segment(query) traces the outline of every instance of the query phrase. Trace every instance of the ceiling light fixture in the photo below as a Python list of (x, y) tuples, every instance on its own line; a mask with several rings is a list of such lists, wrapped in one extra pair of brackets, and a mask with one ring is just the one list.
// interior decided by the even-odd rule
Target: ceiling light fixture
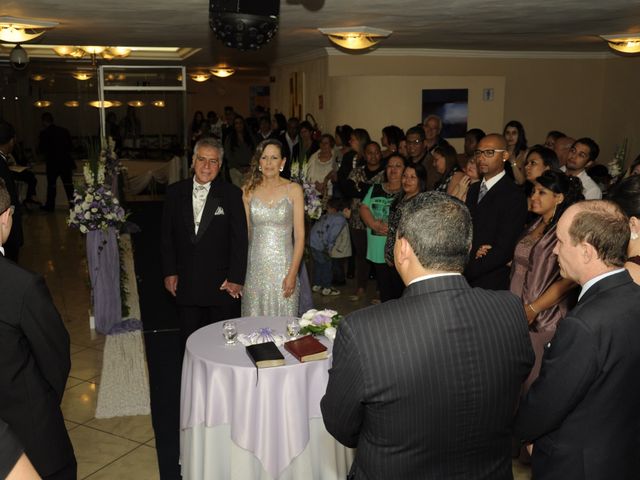
[(47, 108), (51, 106), (52, 104), (52, 102), (47, 100), (39, 100), (34, 102), (34, 106), (38, 108)]
[(23, 43), (37, 38), (43, 34), (49, 29), (56, 27), (59, 23), (53, 22), (43, 21), (4, 16), (0, 18), (0, 40), (9, 43)]
[(235, 73), (235, 69), (227, 67), (214, 67), (209, 70), (211, 74), (217, 77), (221, 78), (225, 78), (231, 76)]
[(164, 108), (165, 106), (165, 101), (163, 100), (156, 100), (152, 102), (152, 104), (153, 106), (159, 108)]
[(64, 106), (71, 108), (75, 108), (79, 107), (80, 104), (79, 101), (75, 100), (72, 100), (64, 102)]
[(39, 82), (45, 80), (46, 78), (46, 76), (42, 74), (32, 74), (31, 77), (32, 80), (35, 81)]
[(111, 100), (110, 102), (112, 107), (114, 107), (114, 108), (122, 106), (122, 102), (117, 100)]
[(350, 50), (359, 50), (369, 48), (375, 45), (383, 39), (389, 37), (393, 31), (363, 26), (357, 27), (333, 28), (319, 28), (318, 30), (329, 38), (332, 42), (341, 47)]
[(189, 74), (192, 80), (200, 83), (205, 82), (210, 79), (211, 75), (209, 73), (195, 72), (197, 73), (193, 73)]
[(93, 64), (95, 65), (98, 56), (104, 59), (109, 60), (116, 58), (125, 58), (131, 54), (131, 48), (127, 47), (94, 46), (93, 46), (56, 46), (53, 49), (57, 55), (65, 57), (78, 58), (82, 58), (86, 55), (90, 55)]
[(89, 72), (81, 71), (71, 72), (72, 77), (80, 81), (85, 81), (89, 80), (94, 77), (92, 72)]
[(98, 100), (94, 101), (88, 102), (89, 105), (96, 108), (109, 108), (114, 107), (113, 102), (106, 100), (102, 102)]
[(640, 53), (640, 34), (619, 34), (615, 35), (602, 35), (601, 38), (608, 42), (608, 46), (612, 49), (622, 53), (633, 54)]
[(128, 104), (126, 105), (137, 108), (144, 107), (145, 105), (145, 103), (143, 101), (139, 100), (132, 100), (126, 103)]

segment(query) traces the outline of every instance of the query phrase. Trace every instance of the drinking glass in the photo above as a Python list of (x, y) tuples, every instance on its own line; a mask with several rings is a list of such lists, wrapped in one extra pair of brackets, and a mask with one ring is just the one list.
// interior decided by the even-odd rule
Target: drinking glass
[(298, 335), (300, 330), (300, 326), (297, 318), (292, 318), (287, 320), (286, 329), (287, 329), (287, 333), (290, 338), (296, 338)]
[(237, 328), (234, 321), (225, 321), (222, 326), (222, 330), (223, 336), (227, 345), (232, 345), (236, 343), (237, 332)]

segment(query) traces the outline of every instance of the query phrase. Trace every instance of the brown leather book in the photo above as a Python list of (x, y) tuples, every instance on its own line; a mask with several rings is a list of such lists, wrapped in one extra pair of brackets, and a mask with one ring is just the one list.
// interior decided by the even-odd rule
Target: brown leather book
[(284, 345), (285, 349), (301, 362), (305, 362), (324, 359), (328, 357), (327, 347), (320, 342), (312, 335), (307, 335), (300, 338), (286, 342)]
[(246, 346), (246, 352), (257, 368), (262, 368), (280, 366), (285, 364), (284, 357), (273, 341), (252, 345)]

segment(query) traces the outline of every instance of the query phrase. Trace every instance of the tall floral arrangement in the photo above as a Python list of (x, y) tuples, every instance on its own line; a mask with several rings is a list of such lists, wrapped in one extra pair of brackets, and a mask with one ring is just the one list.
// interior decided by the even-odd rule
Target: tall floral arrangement
[(108, 176), (117, 176), (117, 157), (114, 161), (115, 153), (110, 148), (97, 152), (94, 144), (88, 146), (88, 160), (83, 166), (83, 172), (84, 180), (83, 185), (76, 187), (68, 220), (68, 225), (77, 228), (83, 233), (98, 230), (106, 230), (111, 227), (118, 228), (126, 221), (126, 215), (124, 210), (106, 182)]

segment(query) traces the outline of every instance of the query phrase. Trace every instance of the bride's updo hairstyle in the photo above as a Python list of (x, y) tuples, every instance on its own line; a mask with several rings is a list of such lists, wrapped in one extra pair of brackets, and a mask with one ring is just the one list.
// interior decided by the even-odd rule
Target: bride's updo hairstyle
[(263, 175), (260, 169), (259, 161), (266, 148), (270, 145), (276, 146), (282, 157), (282, 144), (279, 140), (271, 138), (272, 139), (266, 139), (259, 143), (253, 156), (251, 162), (249, 175), (245, 182), (245, 190), (248, 192), (254, 191), (256, 187), (260, 185), (263, 179)]

